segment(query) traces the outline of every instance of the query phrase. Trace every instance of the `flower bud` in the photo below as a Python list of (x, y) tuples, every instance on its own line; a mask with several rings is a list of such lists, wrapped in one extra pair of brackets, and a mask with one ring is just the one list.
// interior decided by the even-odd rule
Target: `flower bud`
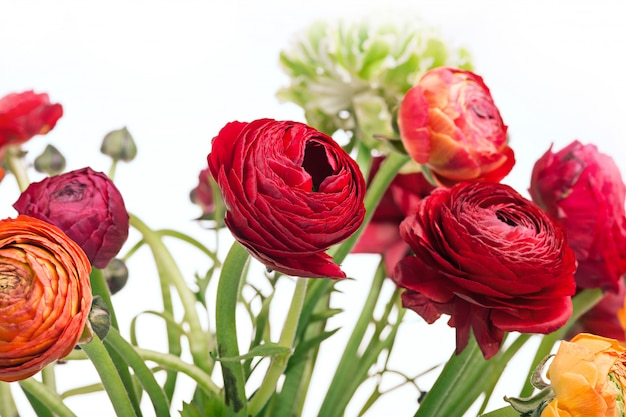
[(88, 319), (94, 333), (101, 339), (105, 338), (111, 326), (111, 321), (109, 309), (102, 297), (96, 296), (93, 300)]
[(129, 162), (133, 160), (136, 156), (137, 152), (136, 144), (132, 136), (126, 127), (120, 128), (122, 129), (112, 131), (105, 135), (100, 150), (104, 154), (117, 161), (118, 160)]
[(509, 173), (515, 163), (513, 150), (508, 146), (507, 127), (504, 123), (487, 87), (481, 77), (471, 72), (449, 67), (439, 67), (426, 72), (415, 86), (407, 92), (400, 106), (398, 114), (398, 125), (402, 142), (408, 154), (426, 170), (430, 171), (437, 183), (448, 186), (460, 181), (482, 181), (499, 182)]
[(60, 173), (65, 169), (66, 161), (64, 157), (56, 147), (48, 144), (44, 150), (34, 161), (34, 166), (37, 172), (44, 173), (51, 175), (56, 175)]
[(94, 267), (103, 268), (115, 257), (128, 237), (129, 225), (129, 216), (126, 210), (122, 196), (111, 180), (106, 175), (87, 168), (84, 168), (55, 176), (46, 178), (40, 182), (32, 183), (20, 196), (13, 206), (20, 213), (41, 219), (57, 226), (82, 247)]
[(109, 263), (102, 271), (107, 283), (109, 289), (111, 294), (115, 294), (121, 290), (126, 284), (128, 280), (129, 272), (127, 266), (123, 260), (118, 258), (113, 258)]

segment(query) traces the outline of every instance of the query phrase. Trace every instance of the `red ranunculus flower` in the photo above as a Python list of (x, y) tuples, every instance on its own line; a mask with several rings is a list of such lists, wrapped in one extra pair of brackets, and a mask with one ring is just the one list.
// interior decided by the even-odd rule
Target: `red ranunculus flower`
[(129, 230), (129, 216), (126, 210), (122, 196), (111, 180), (104, 173), (94, 172), (90, 167), (46, 178), (39, 182), (31, 184), (20, 196), (13, 206), (19, 213), (44, 220), (57, 226), (82, 247), (94, 267), (103, 268), (115, 257), (127, 239)]
[(17, 144), (25, 142), (34, 136), (40, 134), (45, 134), (53, 128), (63, 113), (63, 107), (59, 104), (51, 104), (48, 95), (44, 93), (37, 94), (32, 91), (27, 91), (20, 93), (12, 93), (0, 99), (0, 148), (12, 144)]
[(487, 87), (480, 76), (468, 71), (446, 67), (438, 67), (426, 72), (415, 86), (406, 93), (399, 110), (398, 121), (401, 139), (408, 153), (415, 161), (431, 170), (435, 179), (446, 186), (461, 181), (489, 181), (498, 182), (508, 174), (515, 163), (513, 150), (507, 145), (507, 128), (504, 124)]
[[(397, 262), (409, 253), (409, 246), (400, 235), (399, 226), (406, 216), (416, 210), (418, 203), (435, 189), (420, 172), (409, 174), (397, 174), (385, 192), (370, 221), (352, 250), (353, 253), (373, 253), (382, 254), (388, 276), (391, 276)], [(374, 158), (369, 180), (371, 182), (385, 157)]]
[(569, 244), (574, 250), (578, 263), (576, 278), (578, 288), (600, 288), (614, 292), (618, 291), (618, 281), (626, 272), (626, 224), (625, 207), (626, 189), (618, 168), (611, 157), (599, 152), (595, 145), (582, 145), (579, 141), (575, 141), (555, 154), (550, 148), (536, 163), (533, 170), (529, 192), (535, 202), (563, 224), (567, 231)]
[(225, 221), (235, 238), (266, 266), (283, 273), (296, 276), (342, 278), (346, 276), (325, 252), (331, 245), (341, 242), (356, 231), (364, 219), (364, 206), (365, 182), (356, 162), (330, 137), (302, 123), (261, 119), (249, 123), (229, 122), (212, 141), (212, 150), (208, 157), (209, 169), (221, 190), (227, 210)]
[(548, 333), (560, 328), (570, 316), (572, 311), (571, 296), (575, 291), (574, 275), (576, 264), (573, 251), (567, 246), (565, 231), (542, 210), (508, 186), (496, 183), (460, 183), (449, 189), (439, 189), (420, 202), (417, 212), (401, 223), (400, 232), (415, 254), (399, 261), (392, 279), (406, 290), (402, 295), (403, 305), (414, 310), (431, 324), (443, 314), (451, 315), (449, 325), (456, 327), (457, 353), (461, 352), (467, 344), (471, 329), (486, 359), (493, 356), (499, 349), (505, 331)]
[(198, 184), (191, 192), (190, 197), (192, 202), (200, 206), (202, 210), (202, 218), (211, 218), (215, 211), (215, 205), (212, 186), (211, 188), (210, 177), (211, 175), (208, 168), (201, 170), (198, 179)]
[(89, 275), (90, 271), (89, 261), (80, 247), (58, 228), (46, 222), (26, 216), (0, 221), (0, 381), (10, 382), (25, 379), (35, 374), (49, 364), (68, 355), (78, 342), (87, 320), (92, 300)]

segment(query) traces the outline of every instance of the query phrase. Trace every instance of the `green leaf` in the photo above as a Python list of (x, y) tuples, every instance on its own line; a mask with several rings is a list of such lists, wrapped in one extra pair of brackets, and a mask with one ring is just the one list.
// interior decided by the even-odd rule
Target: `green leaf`
[(479, 417), (520, 417), (520, 414), (516, 411), (510, 406), (508, 406), (493, 411), (486, 414), (483, 414)]
[(414, 417), (422, 417), (462, 415), (473, 403), (483, 391), (483, 384), (489, 383), (485, 376), (490, 374), (491, 363), (484, 359), (473, 334), (466, 348), (458, 355), (453, 353), (437, 380), (420, 405)]
[[(237, 327), (236, 312), (240, 283), (245, 280), (245, 274), (250, 257), (246, 249), (238, 243), (234, 242), (225, 259), (218, 282), (216, 305), (216, 336), (218, 347), (218, 353), (220, 357), (234, 357), (239, 356), (239, 349), (237, 335)], [(230, 416), (247, 416), (247, 402), (245, 390), (245, 378), (242, 364), (237, 361), (232, 362), (222, 361), (221, 364), (226, 402)]]
[(169, 402), (163, 390), (154, 377), (153, 373), (149, 369), (144, 361), (131, 345), (123, 338), (115, 328), (111, 328), (108, 336), (104, 341), (106, 345), (110, 345), (125, 361), (134, 371), (136, 377), (148, 394), (153, 405), (156, 416), (167, 417), (170, 415), (169, 408)]
[(289, 359), (288, 368), (289, 368), (296, 364), (300, 361), (306, 359), (309, 352), (320, 345), (323, 341), (335, 334), (335, 333), (341, 329), (339, 328), (332, 330), (323, 332), (310, 339), (303, 342), (299, 344), (293, 354)]
[(273, 343), (266, 343), (253, 347), (248, 353), (241, 355), (230, 357), (222, 357), (214, 358), (218, 361), (223, 362), (235, 362), (256, 357), (268, 357), (288, 353), (292, 350), (288, 347), (283, 346)]
[(183, 403), (183, 407), (180, 413), (180, 417), (204, 417), (208, 416), (215, 417), (227, 417), (227, 410), (221, 398), (213, 394), (209, 395), (202, 391), (197, 391), (190, 403)]
[[(35, 407), (41, 405), (45, 406), (47, 410), (52, 412), (59, 417), (77, 417), (65, 404), (58, 394), (42, 383), (33, 378), (29, 378), (19, 382), (19, 385), (28, 396), (28, 398), (36, 398), (37, 402), (32, 404)], [(133, 414), (127, 414), (130, 416)]]

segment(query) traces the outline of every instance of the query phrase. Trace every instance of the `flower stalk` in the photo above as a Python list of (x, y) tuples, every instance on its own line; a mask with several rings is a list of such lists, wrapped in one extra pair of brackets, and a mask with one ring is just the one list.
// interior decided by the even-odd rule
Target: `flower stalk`
[(189, 341), (191, 354), (196, 365), (205, 370), (210, 370), (209, 365), (209, 353), (207, 349), (207, 344), (204, 342), (205, 334), (196, 310), (196, 299), (192, 291), (187, 285), (181, 272), (175, 260), (170, 252), (162, 241), (159, 234), (151, 229), (137, 217), (131, 214), (130, 219), (130, 225), (139, 231), (150, 248), (153, 254), (155, 262), (161, 278), (175, 287), (177, 291), (184, 309), (184, 317), (189, 326), (187, 334)]
[(23, 160), (23, 151), (19, 145), (10, 145), (5, 148), (5, 154), (4, 159), (10, 172), (13, 174), (20, 190), (22, 193), (27, 188), (30, 183), (27, 171), (26, 166)]
[(91, 342), (81, 345), (81, 347), (95, 366), (97, 371), (114, 408), (117, 416), (140, 417), (141, 411), (137, 402), (131, 400), (131, 393), (127, 391), (107, 350), (97, 335), (94, 336)]
[[(268, 370), (259, 388), (250, 402), (248, 408), (249, 415), (253, 416), (258, 415), (275, 391), (279, 379), (285, 370), (291, 351), (289, 353), (276, 355), (272, 359)], [(288, 347), (292, 350), (301, 311), (305, 300), (306, 290), (309, 279), (305, 278), (297, 278), (296, 284), (289, 309), (287, 313), (286, 319), (278, 344), (279, 346)]]
[[(234, 242), (224, 261), (218, 284), (216, 304), (216, 334), (219, 357), (232, 357), (239, 356), (239, 349), (237, 337), (236, 312), (239, 288), (244, 279), (243, 275), (249, 260), (249, 255), (245, 248), (238, 243)], [(238, 361), (222, 361), (221, 364), (224, 383), (225, 400), (229, 417), (247, 417), (247, 401), (245, 391), (245, 381), (242, 364)]]

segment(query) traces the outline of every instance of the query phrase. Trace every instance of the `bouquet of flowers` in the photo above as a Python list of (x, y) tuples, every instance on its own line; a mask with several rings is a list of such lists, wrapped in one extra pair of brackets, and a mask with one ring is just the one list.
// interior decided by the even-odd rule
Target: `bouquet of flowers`
[[(626, 271), (626, 188), (614, 160), (592, 145), (575, 141), (562, 149), (549, 148), (533, 165), (528, 198), (502, 182), (521, 156), (485, 81), (474, 69), (468, 51), (447, 46), (436, 31), (418, 22), (377, 23), (366, 20), (353, 22), (318, 22), (299, 34), (279, 58), (290, 82), (277, 96), (303, 108), (306, 121), (263, 119), (227, 122), (212, 138), (211, 149), (190, 197), (202, 213), (197, 222), (208, 238), (202, 241), (176, 230), (155, 230), (128, 209), (116, 182), (116, 166), (134, 159), (138, 149), (128, 129), (113, 130), (103, 138), (100, 150), (112, 160), (107, 174), (89, 166), (67, 172), (63, 155), (51, 144), (35, 159), (26, 150), (30, 142), (52, 130), (63, 114), (63, 105), (51, 101), (47, 94), (30, 91), (9, 94), (0, 99), (0, 180), (16, 179), (21, 193), (12, 204), (16, 216), (0, 220), (0, 416), (20, 416), (14, 396), (20, 389), (37, 416), (75, 416), (65, 399), (105, 390), (117, 416), (300, 416), (306, 406), (314, 373), (322, 371), (327, 380), (324, 398), (315, 406), (319, 416), (341, 416), (355, 400), (362, 416), (385, 394), (380, 378), (393, 373), (418, 388), (417, 379), (389, 366), (398, 330), (409, 314), (431, 323), (445, 319), (456, 335), (456, 346), (446, 364), (429, 371), (439, 373), (432, 387), (416, 390), (415, 416), (462, 416), (476, 401), (483, 401), (478, 414), (501, 416), (623, 415), (626, 374), (624, 275)], [(140, 343), (136, 316), (128, 329), (119, 328), (114, 295), (125, 286), (137, 254), (148, 249), (156, 271), (163, 309), (144, 313), (159, 319), (167, 346), (163, 351)], [(374, 254), (379, 260), (358, 318), (332, 370), (317, 358), (338, 330), (330, 325), (343, 308), (335, 303), (342, 281), (361, 278), (347, 275), (342, 264), (355, 254)], [(511, 393), (504, 408), (487, 411), (488, 401), (506, 366), (533, 335), (542, 335), (520, 393)], [(59, 392), (56, 381), (72, 363), (88, 363), (97, 371), (99, 382)], [(186, 277), (169, 244), (174, 241), (194, 253), (196, 276)], [(276, 307), (285, 306), (284, 317), (275, 316)], [(29, 180), (33, 168), (43, 179)], [(231, 248), (223, 254), (224, 240)]]

